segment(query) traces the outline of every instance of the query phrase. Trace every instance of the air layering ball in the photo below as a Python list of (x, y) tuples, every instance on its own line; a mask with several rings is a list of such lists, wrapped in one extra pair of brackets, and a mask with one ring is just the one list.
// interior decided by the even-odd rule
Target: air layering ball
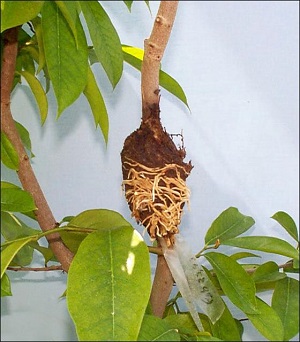
[(123, 184), (125, 191), (125, 196), (133, 217), (146, 228), (151, 238), (164, 237), (168, 247), (174, 244), (174, 234), (179, 232), (178, 227), (180, 223), (182, 212), (184, 205), (189, 199), (189, 190), (186, 185), (186, 179), (190, 173), (192, 168), (191, 162), (187, 163), (184, 162), (185, 152), (184, 148), (177, 148), (169, 134), (162, 128), (159, 115), (159, 106), (154, 106), (151, 110), (151, 115), (147, 120), (143, 120), (140, 127), (125, 139), (124, 145), (121, 155), (123, 179)]

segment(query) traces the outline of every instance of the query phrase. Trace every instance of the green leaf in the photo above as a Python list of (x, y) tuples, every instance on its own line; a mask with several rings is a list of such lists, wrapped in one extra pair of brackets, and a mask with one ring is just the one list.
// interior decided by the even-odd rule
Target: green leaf
[(15, 256), (21, 249), (23, 247), (34, 238), (30, 237), (26, 237), (13, 242), (2, 249), (1, 254), (1, 279), (9, 265)]
[[(176, 80), (166, 73), (160, 69), (159, 78), (160, 85), (180, 100), (189, 108), (186, 96), (182, 88)], [(124, 45), (122, 45), (124, 60), (126, 62), (141, 72), (141, 68), (144, 52), (142, 49), (135, 47)]]
[(247, 313), (248, 318), (256, 329), (265, 337), (271, 341), (282, 341), (284, 333), (283, 330), (283, 326), (281, 321), (278, 315), (275, 310), (259, 298), (257, 296), (257, 307), (259, 311), (259, 314), (253, 314)]
[(115, 211), (106, 209), (90, 209), (83, 212), (72, 218), (69, 222), (68, 226), (83, 228), (109, 229), (116, 227), (120, 227), (127, 226), (131, 227), (130, 223), (124, 219), (122, 215)]
[(289, 277), (288, 277), (277, 282), (275, 288), (272, 298), (272, 307), (276, 312), (280, 318), (283, 325), (284, 333), (283, 340), (287, 341), (294, 337), (299, 331), (299, 281)]
[(32, 91), (38, 105), (41, 118), (42, 125), (43, 125), (47, 117), (48, 109), (48, 103), (47, 98), (45, 92), (38, 79), (30, 73), (27, 71), (21, 71), (20, 74), (24, 77)]
[(255, 257), (260, 258), (260, 256), (249, 252), (239, 252), (232, 254), (230, 257), (235, 260), (238, 260), (251, 257)]
[(255, 289), (255, 284), (253, 280), (241, 266), (236, 261), (225, 255), (220, 253), (214, 252), (204, 254), (205, 258), (209, 261), (213, 268), (217, 276), (222, 289), (234, 305), (235, 305), (239, 308), (246, 313), (252, 313), (254, 314), (258, 312), (256, 308)]
[[(26, 225), (22, 220), (18, 218), (14, 215), (6, 212), (1, 212), (1, 232), (5, 240), (9, 241), (28, 236), (35, 236), (42, 232), (32, 228)], [(54, 259), (52, 249), (40, 246), (35, 240), (24, 247), (18, 252), (13, 261), (15, 265), (24, 266), (30, 264), (32, 260), (33, 252), (33, 248), (39, 251), (43, 255), (45, 259), (45, 264), (49, 261)]]
[(10, 280), (6, 273), (4, 273), (1, 279), (1, 297), (8, 296), (12, 296), (10, 281)]
[(11, 142), (7, 136), (4, 132), (1, 132), (1, 160), (4, 165), (9, 168), (14, 170), (18, 170), (19, 166), (19, 160), (17, 152)]
[(96, 82), (92, 69), (88, 68), (88, 77), (86, 86), (83, 92), (87, 99), (90, 105), (94, 118), (96, 126), (99, 124), (104, 137), (106, 144), (108, 140), (109, 123), (107, 110), (101, 93)]
[[(180, 314), (170, 315), (164, 318), (164, 320), (168, 325), (170, 328), (177, 329), (181, 335), (182, 334), (193, 336), (195, 336), (200, 333), (199, 332), (199, 331), (190, 313), (178, 313)], [(207, 332), (212, 333), (208, 317), (207, 316), (203, 314), (199, 314), (199, 317), (203, 326), (205, 332)]]
[(279, 273), (279, 268), (277, 264), (273, 261), (269, 261), (259, 266), (252, 275), (252, 279), (257, 283), (267, 282), (274, 281), (285, 278), (287, 274), (280, 272)]
[(76, 20), (76, 27), (78, 42), (78, 49), (72, 33), (67, 22), (54, 1), (46, 1), (43, 7), (42, 14), (42, 26), (44, 42), (44, 49), (49, 75), (51, 79), (58, 104), (58, 118), (64, 109), (70, 105), (77, 99), (84, 89), (87, 81), (88, 63), (88, 52), (86, 38), (80, 20)]
[(159, 84), (169, 92), (175, 96), (180, 100), (190, 109), (188, 104), (186, 96), (182, 88), (176, 80), (168, 74), (161, 70), (160, 69), (159, 76)]
[(299, 253), (296, 248), (295, 248), (287, 242), (281, 239), (273, 237), (261, 236), (248, 236), (244, 237), (239, 237), (227, 240), (222, 242), (224, 245), (228, 245), (243, 248), (254, 250), (264, 251), (265, 252), (278, 254), (297, 259), (299, 260)]
[(25, 212), (37, 209), (35, 205), (34, 201), (32, 197), (28, 192), (23, 190), (19, 188), (2, 188), (1, 191), (1, 210), (3, 211), (20, 212)]
[(299, 240), (299, 235), (297, 229), (297, 227), (294, 221), (291, 216), (287, 214), (288, 213), (282, 211), (278, 211), (278, 212), (274, 214), (271, 218), (272, 218), (278, 222), (290, 235), (292, 237), (298, 242)]
[(147, 247), (138, 233), (132, 227), (128, 227), (100, 230), (87, 236), (80, 246), (74, 258), (69, 270), (67, 288), (67, 302), (69, 311), (76, 327), (78, 338), (82, 340), (136, 340), (138, 335), (150, 294), (151, 285), (149, 255)]
[(154, 316), (149, 315), (145, 315), (139, 333), (138, 337), (138, 341), (180, 341), (180, 336), (176, 329), (170, 328), (166, 321)]
[(1, 189), (8, 188), (19, 188), (18, 186), (12, 183), (4, 181), (1, 181)]
[[(76, 216), (71, 218), (67, 226), (70, 227), (75, 227), (85, 229), (91, 228), (102, 229), (108, 229), (116, 227), (122, 227), (127, 226), (131, 227), (130, 223), (124, 219), (122, 215), (117, 212), (111, 210), (103, 209), (91, 209), (83, 212)], [(80, 232), (74, 232), (62, 231), (60, 234), (63, 241), (73, 253), (76, 253), (80, 244), (86, 237), (90, 233)]]
[(105, 71), (114, 89), (120, 79), (123, 71), (123, 57), (121, 45), (119, 37), (109, 17), (102, 7), (99, 2), (91, 1), (80, 1), (81, 8), (85, 18), (93, 45), (97, 56)]
[(21, 139), (24, 146), (30, 153), (30, 157), (33, 158), (34, 156), (33, 151), (32, 153), (32, 148), (31, 141), (29, 133), (25, 127), (18, 122), (16, 120), (15, 123), (16, 127)]
[(32, 19), (37, 16), (41, 9), (43, 5), (44, 1), (1, 1), (1, 32), (9, 28), (15, 27), (24, 24)]
[(222, 212), (213, 222), (211, 226), (208, 230), (205, 237), (205, 244), (208, 245), (215, 244), (218, 239), (220, 243), (231, 238), (233, 238), (245, 232), (254, 225), (255, 222), (253, 218), (249, 216), (246, 216), (240, 213), (237, 208), (233, 207), (229, 207), (229, 208)]
[(124, 2), (130, 12), (131, 12), (131, 9), (133, 1), (127, 0), (128, 1), (124, 0), (123, 2)]
[(69, 26), (71, 30), (75, 40), (76, 46), (78, 49), (78, 41), (77, 37), (76, 20), (80, 20), (78, 14), (77, 9), (77, 5), (75, 1), (55, 1), (56, 4), (60, 10)]
[(37, 41), (38, 47), (38, 64), (37, 75), (45, 66), (45, 62), (46, 64), (45, 57), (44, 47), (43, 38), (43, 34), (42, 30), (41, 19), (40, 17), (35, 17), (37, 18), (32, 19), (32, 23), (35, 31), (35, 36)]
[(36, 50), (32, 47), (25, 47), (21, 49), (20, 54), (22, 66), (23, 69), (32, 75), (36, 74), (35, 73), (35, 67), (34, 60), (31, 54), (31, 53)]
[(239, 324), (233, 317), (226, 305), (225, 304), (225, 309), (222, 315), (218, 321), (214, 324), (211, 324), (211, 328), (213, 336), (225, 341), (241, 341), (241, 334), (239, 328), (237, 324)]

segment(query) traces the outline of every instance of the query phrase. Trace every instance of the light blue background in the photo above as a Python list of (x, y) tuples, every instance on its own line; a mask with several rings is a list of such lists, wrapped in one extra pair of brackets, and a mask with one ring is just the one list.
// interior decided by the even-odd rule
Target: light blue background
[[(295, 243), (271, 217), (277, 210), (287, 211), (299, 224), (299, 66), (299, 1), (181, 1), (171, 36), (162, 63), (162, 68), (178, 81), (186, 93), (191, 112), (175, 98), (161, 89), (161, 120), (169, 133), (183, 133), (188, 160), (192, 160), (194, 168), (187, 182), (191, 190), (190, 209), (186, 207), (180, 228), (181, 232), (195, 253), (202, 248), (204, 235), (211, 223), (222, 211), (231, 206), (237, 207), (242, 213), (255, 217), (256, 225), (249, 231), (250, 235), (266, 235), (280, 237), (293, 244)], [(143, 228), (135, 224), (122, 193), (120, 153), (125, 138), (139, 126), (141, 114), (140, 73), (125, 64), (123, 78), (113, 91), (100, 65), (93, 65), (106, 102), (110, 119), (109, 143), (106, 149), (100, 130), (96, 131), (87, 101), (82, 95), (56, 122), (56, 103), (51, 90), (49, 95), (50, 111), (45, 125), (41, 127), (36, 105), (25, 82), (13, 93), (12, 110), (14, 117), (30, 131), (35, 155), (33, 168), (57, 221), (68, 215), (75, 215), (90, 208), (105, 208), (118, 211), (143, 234)], [(74, 340), (76, 336), (63, 299), (58, 299), (65, 289), (66, 275), (56, 272), (42, 273), (11, 273), (13, 297), (2, 299), (2, 340)], [(118, 30), (122, 43), (143, 48), (143, 40), (149, 37), (159, 2), (151, 2), (152, 18), (144, 2), (134, 2), (131, 14), (121, 1), (105, 1), (103, 5)], [(250, 323), (246, 323), (244, 340), (263, 340), (262, 336), (253, 330)], [(1, 179), (17, 181), (4, 167)], [(267, 292), (260, 295), (267, 302), (270, 298)], [(278, 257), (275, 261), (284, 262), (285, 258)], [(262, 254), (263, 260), (270, 256)], [(239, 318), (244, 316), (236, 311)]]

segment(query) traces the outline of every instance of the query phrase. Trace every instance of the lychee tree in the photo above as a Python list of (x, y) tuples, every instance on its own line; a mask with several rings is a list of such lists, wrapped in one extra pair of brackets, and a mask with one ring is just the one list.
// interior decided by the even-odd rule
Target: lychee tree
[[(13, 292), (9, 276), (11, 271), (64, 271), (68, 273), (66, 301), (79, 340), (242, 340), (244, 319), (249, 320), (258, 331), (269, 340), (289, 340), (299, 332), (299, 282), (290, 274), (299, 272), (299, 239), (296, 224), (288, 214), (280, 210), (271, 217), (295, 240), (295, 247), (278, 237), (260, 236), (240, 236), (255, 224), (254, 218), (243, 214), (235, 207), (227, 208), (212, 222), (196, 255), (191, 255), (179, 233), (181, 214), (189, 198), (189, 190), (185, 182), (193, 167), (191, 161), (185, 161), (185, 147), (178, 148), (160, 122), (160, 87), (164, 87), (188, 107), (184, 91), (172, 77), (161, 70), (161, 63), (177, 12), (178, 1), (161, 1), (149, 39), (145, 40), (144, 50), (121, 43), (117, 31), (99, 1), (1, 1), (1, 162), (19, 176), (22, 187), (3, 180), (1, 184), (1, 229), (3, 240), (1, 247), (1, 296), (11, 296)], [(124, 62), (141, 71), (141, 124), (133, 133), (128, 132), (121, 154), (123, 185), (128, 207), (136, 221), (144, 226), (154, 243), (149, 247), (135, 228), (120, 214), (107, 208), (90, 209), (73, 216), (66, 216), (59, 224), (54, 217), (31, 166), (32, 153), (30, 135), (26, 128), (14, 120), (10, 105), (12, 93), (23, 80), (28, 84), (37, 103), (42, 124), (47, 120), (48, 106), (48, 90), (52, 86), (57, 102), (57, 118), (83, 93), (89, 103), (96, 127), (100, 127), (105, 143), (108, 139), (109, 119), (104, 99), (91, 66), (99, 62), (114, 89), (122, 76)], [(245, 258), (256, 257), (252, 250), (286, 257), (286, 262), (279, 265), (271, 260), (261, 264), (244, 264)], [(243, 319), (236, 319), (222, 298), (226, 297), (246, 315)], [(31, 267), (33, 253), (41, 253), (46, 265), (39, 268)], [(153, 284), (151, 280), (149, 252), (157, 255), (157, 264)], [(240, 251), (234, 254), (218, 252), (220, 245), (239, 247)], [(266, 290), (272, 291), (272, 300), (270, 305), (256, 295)], [(38, 222), (40, 230), (30, 227), (23, 218)], [(183, 311), (177, 301), (183, 296), (189, 311)], [(211, 267), (207, 268), (198, 262), (200, 257), (204, 257)], [(49, 246), (44, 248), (38, 241), (46, 236)], [(175, 283), (179, 292), (173, 297), (169, 296)], [(131, 10), (132, 1), (124, 1), (124, 8)], [(83, 28), (82, 17), (87, 24), (87, 33)], [(87, 44), (87, 36), (92, 40), (92, 46)]]

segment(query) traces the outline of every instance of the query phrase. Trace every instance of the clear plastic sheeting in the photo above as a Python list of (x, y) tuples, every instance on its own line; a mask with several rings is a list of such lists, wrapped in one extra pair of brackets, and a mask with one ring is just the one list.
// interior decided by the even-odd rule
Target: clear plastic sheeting
[(192, 253), (188, 245), (182, 237), (178, 234), (176, 238), (175, 244), (173, 249), (168, 249), (163, 247), (164, 251), (164, 255), (178, 288), (198, 327), (196, 320), (199, 319), (197, 308), (209, 317), (213, 324), (219, 319), (223, 312), (225, 307), (223, 301), (205, 271)]

